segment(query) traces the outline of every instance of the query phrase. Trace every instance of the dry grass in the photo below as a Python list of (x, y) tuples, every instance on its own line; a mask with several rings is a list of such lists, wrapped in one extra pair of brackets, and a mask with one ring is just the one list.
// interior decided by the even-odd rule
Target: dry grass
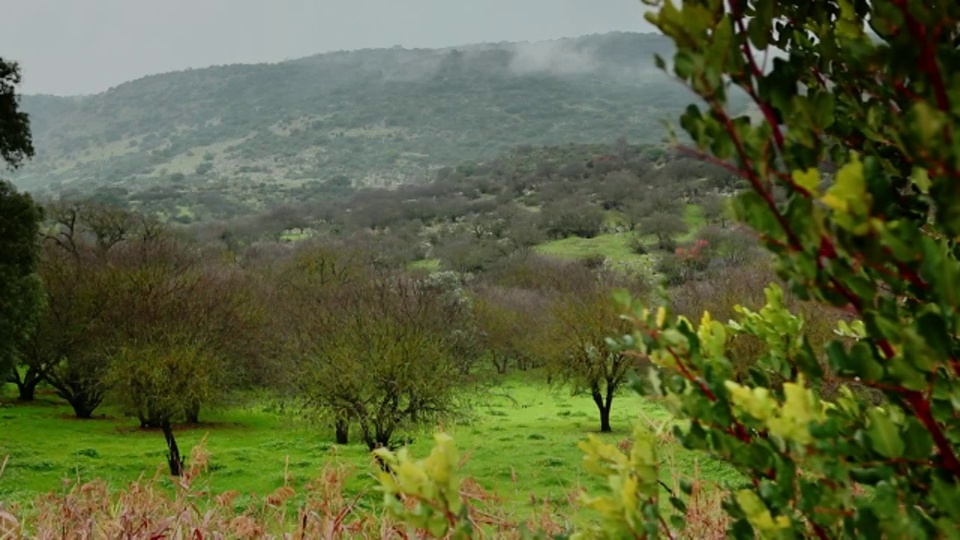
[[(240, 493), (235, 490), (213, 495), (205, 488), (204, 477), (209, 457), (202, 442), (191, 452), (190, 469), (169, 488), (168, 478), (159, 473), (151, 478), (141, 478), (120, 490), (111, 490), (105, 481), (66, 483), (60, 493), (41, 494), (28, 509), (0, 504), (0, 540), (69, 538), (83, 540), (124, 538), (129, 540), (190, 539), (308, 539), (374, 538), (389, 539), (432, 538), (426, 531), (414, 530), (398, 522), (382, 511), (365, 508), (360, 503), (362, 495), (346, 496), (344, 485), (356, 472), (351, 465), (326, 465), (316, 479), (306, 485), (301, 494), (288, 485), (281, 486), (262, 499), (245, 507), (234, 505)], [(537, 500), (536, 509), (524, 517), (513, 512), (495, 495), (468, 477), (461, 483), (461, 497), (467, 503), (474, 538), (521, 539), (524, 531), (542, 531), (548, 538), (570, 532), (572, 525), (570, 518), (578, 507), (582, 489), (571, 490), (562, 501)], [(679, 538), (723, 538), (727, 524), (720, 506), (723, 493), (696, 482), (692, 495), (687, 498), (686, 530)], [(4, 469), (5, 460), (0, 462), (0, 476)]]
[[(41, 539), (183, 539), (253, 539), (428, 538), (428, 533), (409, 529), (382, 512), (361, 508), (358, 503), (362, 496), (344, 496), (344, 483), (355, 471), (348, 465), (328, 465), (315, 480), (307, 485), (304, 502), (294, 504), (293, 499), (298, 495), (292, 487), (282, 486), (256, 504), (238, 510), (233, 504), (239, 493), (235, 491), (212, 495), (203, 488), (203, 477), (209, 458), (202, 444), (193, 449), (187, 473), (176, 481), (172, 492), (163, 486), (164, 477), (142, 478), (121, 490), (112, 492), (105, 481), (67, 484), (62, 492), (39, 495), (29, 512), (17, 507), (6, 508), (0, 502), (0, 540)], [(471, 479), (463, 481), (461, 495), (468, 504), (478, 538), (521, 538), (522, 528), (558, 534), (570, 525), (559, 519), (548, 503), (527, 519), (518, 519), (503, 510), (499, 500)]]

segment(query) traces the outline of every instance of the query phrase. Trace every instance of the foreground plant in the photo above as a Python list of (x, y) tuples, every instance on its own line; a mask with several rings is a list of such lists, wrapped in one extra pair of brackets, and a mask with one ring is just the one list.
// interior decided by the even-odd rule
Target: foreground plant
[[(647, 17), (678, 46), (671, 63), (657, 59), (702, 98), (705, 106), (691, 106), (680, 121), (701, 154), (745, 178), (751, 188), (734, 203), (738, 214), (775, 256), (778, 273), (796, 296), (845, 313), (856, 322), (842, 324), (825, 350), (814, 350), (804, 336), (805, 321), (785, 310), (782, 289), (769, 287), (766, 305), (759, 313), (741, 309), (737, 322), (724, 324), (705, 314), (699, 324), (670, 317), (667, 310), (649, 311), (621, 297), (637, 331), (618, 341), (622, 348), (654, 363), (638, 389), (661, 398), (678, 417), (677, 439), (688, 448), (700, 450), (735, 465), (747, 481), (731, 489), (724, 507), (731, 519), (726, 533), (735, 538), (960, 538), (960, 312), (960, 131), (960, 3), (914, 0), (839, 1), (685, 0), (682, 4), (648, 1), (660, 9)], [(658, 490), (652, 450), (643, 442), (629, 458), (589, 446), (591, 468), (609, 471), (613, 497), (592, 500), (607, 519), (595, 535), (610, 537), (675, 536), (683, 523), (671, 523)], [(728, 356), (734, 336), (747, 334), (765, 345), (755, 365), (739, 379)], [(730, 114), (725, 105), (734, 88), (752, 98), (758, 120)], [(669, 500), (682, 515), (685, 498), (673, 496)], [(879, 403), (862, 398), (863, 388), (880, 395)]]
[[(799, 2), (699, 0), (663, 4), (647, 18), (677, 43), (670, 70), (705, 101), (706, 107), (691, 106), (680, 122), (700, 149), (744, 176), (752, 188), (735, 202), (739, 218), (752, 227), (777, 260), (777, 271), (796, 295), (845, 312), (862, 323), (844, 326), (824, 351), (814, 351), (803, 336), (801, 320), (785, 311), (779, 289), (768, 289), (768, 304), (760, 313), (744, 312), (741, 322), (726, 326), (705, 316), (699, 325), (629, 306), (638, 331), (622, 344), (655, 363), (641, 390), (662, 397), (684, 422), (676, 435), (686, 447), (704, 450), (736, 466), (749, 481), (731, 492), (726, 508), (733, 520), (728, 533), (735, 537), (960, 537), (960, 422), (960, 362), (958, 356), (960, 264), (957, 259), (960, 229), (960, 4), (909, 0)], [(747, 376), (736, 382), (726, 348), (731, 334), (747, 332), (762, 339), (766, 349)], [(724, 106), (733, 86), (752, 97), (761, 121), (732, 116)], [(880, 407), (857, 397), (854, 387), (873, 388), (884, 396)], [(831, 403), (819, 397), (821, 388), (839, 383), (839, 395)], [(652, 511), (647, 520), (657, 524), (660, 515)]]

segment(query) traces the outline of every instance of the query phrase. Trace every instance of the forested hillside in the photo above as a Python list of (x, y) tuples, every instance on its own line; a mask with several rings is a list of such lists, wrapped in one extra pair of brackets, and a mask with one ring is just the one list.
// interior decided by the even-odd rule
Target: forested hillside
[(172, 192), (227, 192), (227, 203), (240, 207), (239, 212), (266, 208), (287, 198), (287, 190), (317, 189), (330, 182), (357, 186), (390, 185), (427, 178), (430, 168), (490, 158), (522, 144), (603, 143), (625, 136), (633, 143), (657, 142), (668, 133), (661, 122), (675, 117), (692, 95), (654, 68), (654, 53), (669, 55), (672, 45), (658, 35), (616, 33), (550, 42), (481, 45), (439, 50), (382, 49), (332, 53), (276, 64), (223, 66), (145, 77), (91, 97), (25, 96), (22, 104), (31, 117), (38, 156), (16, 176), (17, 184), (38, 194), (89, 193), (99, 189), (101, 198), (134, 202), (162, 200)]

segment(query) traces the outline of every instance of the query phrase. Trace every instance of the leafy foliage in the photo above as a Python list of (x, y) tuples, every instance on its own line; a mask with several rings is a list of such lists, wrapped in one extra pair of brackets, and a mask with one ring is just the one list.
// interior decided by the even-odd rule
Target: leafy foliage
[(20, 98), (16, 92), (21, 80), (18, 64), (0, 57), (0, 159), (12, 168), (17, 168), (22, 165), (24, 159), (33, 157), (34, 151), (29, 116), (20, 107)]
[(458, 346), (461, 340), (460, 326), (465, 307), (458, 293), (434, 279), (414, 278), (393, 272), (377, 272), (348, 250), (317, 246), (304, 249), (294, 261), (286, 289), (292, 353), (297, 360), (296, 375), (299, 387), (310, 405), (333, 418), (341, 431), (352, 423), (360, 428), (362, 441), (372, 450), (379, 447), (392, 447), (401, 430), (418, 428), (455, 413), (460, 409), (457, 393), (469, 368), (470, 356)]
[(36, 273), (39, 249), (36, 241), (42, 212), (29, 195), (17, 192), (9, 182), (0, 181), (0, 373), (6, 373), (10, 367), (23, 353), (23, 349), (30, 336), (32, 322), (42, 308), (42, 300), (40, 286)]
[[(801, 317), (787, 309), (786, 294), (777, 284), (766, 288), (763, 309), (740, 308), (726, 325), (704, 312), (696, 324), (686, 317), (672, 318), (664, 306), (652, 311), (620, 295), (637, 331), (609, 344), (655, 364), (636, 385), (644, 394), (658, 396), (679, 418), (674, 434), (687, 448), (703, 450), (737, 467), (749, 481), (730, 486), (724, 508), (731, 518), (726, 535), (737, 538), (858, 537), (956, 538), (960, 489), (960, 435), (957, 431), (957, 329), (960, 325), (954, 285), (960, 269), (957, 259), (960, 159), (954, 139), (959, 122), (960, 6), (952, 3), (900, 0), (869, 2), (698, 1), (658, 3), (660, 10), (647, 16), (679, 46), (669, 68), (707, 102), (706, 110), (691, 106), (680, 122), (700, 147), (739, 172), (752, 188), (735, 202), (738, 217), (759, 233), (765, 246), (775, 255), (778, 274), (797, 297), (819, 303), (823, 310)], [(639, 439), (639, 459), (630, 460), (609, 448), (587, 446), (587, 463), (609, 475), (614, 496), (594, 500), (607, 518), (600, 537), (675, 537), (685, 525), (658, 505), (657, 474), (648, 440)], [(839, 308), (858, 320), (841, 322), (825, 349), (814, 348), (804, 329), (809, 321)], [(761, 345), (754, 365), (738, 379), (730, 342), (747, 335)], [(760, 117), (733, 117), (726, 106), (730, 87), (740, 88), (754, 101)], [(669, 504), (682, 516), (691, 485), (683, 483)], [(880, 403), (862, 399), (853, 390), (861, 384), (883, 395)], [(770, 67), (761, 63), (779, 49)]]
[[(650, 19), (679, 45), (671, 69), (709, 103), (706, 112), (691, 106), (681, 122), (700, 147), (722, 160), (731, 159), (753, 189), (736, 201), (738, 216), (761, 234), (765, 245), (776, 255), (778, 272), (798, 296), (848, 310), (862, 321), (855, 332), (845, 322), (821, 355), (804, 335), (804, 320), (786, 310), (781, 288), (768, 287), (766, 306), (757, 313), (741, 307), (737, 321), (724, 325), (705, 314), (699, 324), (630, 306), (638, 331), (622, 344), (658, 365), (639, 387), (646, 393), (663, 396), (684, 422), (676, 434), (687, 447), (701, 448), (737, 466), (753, 482), (732, 489), (727, 509), (733, 519), (728, 533), (736, 537), (955, 537), (957, 514), (951, 501), (960, 484), (955, 398), (957, 313), (950, 284), (960, 269), (955, 256), (958, 156), (953, 140), (960, 113), (948, 76), (960, 65), (956, 45), (960, 29), (958, 6), (918, 1), (857, 3), (828, 1), (811, 10), (809, 3), (758, 1), (725, 4), (717, 1), (666, 3)], [(729, 340), (741, 333), (755, 337), (764, 347), (745, 381), (734, 382), (733, 359), (727, 353)], [(726, 84), (738, 85), (754, 99), (764, 121), (731, 117), (725, 108)], [(884, 402), (876, 406), (857, 397), (851, 388), (860, 384), (882, 391)], [(760, 66), (758, 53), (776, 47), (787, 53), (767, 70)], [(840, 164), (825, 182), (820, 173), (822, 160)], [(646, 521), (660, 533), (671, 534), (656, 524), (660, 512), (650, 512)], [(829, 401), (821, 394), (828, 382), (840, 387)]]

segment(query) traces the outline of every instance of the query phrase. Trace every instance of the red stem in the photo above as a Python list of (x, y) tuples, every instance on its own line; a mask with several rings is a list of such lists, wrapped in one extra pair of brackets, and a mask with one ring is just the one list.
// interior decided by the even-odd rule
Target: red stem
[(712, 402), (717, 401), (717, 397), (713, 391), (701, 380), (694, 376), (688, 369), (681, 360), (679, 356), (672, 348), (668, 347), (667, 350), (674, 359), (681, 374), (690, 382), (698, 386), (702, 393)]
[(922, 42), (923, 50), (919, 59), (919, 67), (929, 78), (940, 110), (949, 114), (951, 110), (949, 98), (937, 59), (936, 48), (929, 38), (929, 33), (927, 27), (918, 21), (910, 11), (906, 0), (892, 0), (893, 4), (899, 8), (904, 17), (908, 31), (916, 39)]
[[(785, 140), (774, 113), (768, 102), (761, 101), (751, 81), (750, 85), (741, 85), (760, 108), (773, 131), (773, 134), (778, 150), (783, 150)], [(749, 40), (745, 40), (741, 48), (743, 55), (748, 61), (751, 73), (754, 78), (763, 78), (763, 72), (759, 67), (750, 48)], [(747, 35), (747, 30), (744, 23), (743, 14), (739, 8), (741, 3), (737, 0), (730, 0), (729, 4), (732, 15), (735, 19), (738, 31), (745, 36)]]

